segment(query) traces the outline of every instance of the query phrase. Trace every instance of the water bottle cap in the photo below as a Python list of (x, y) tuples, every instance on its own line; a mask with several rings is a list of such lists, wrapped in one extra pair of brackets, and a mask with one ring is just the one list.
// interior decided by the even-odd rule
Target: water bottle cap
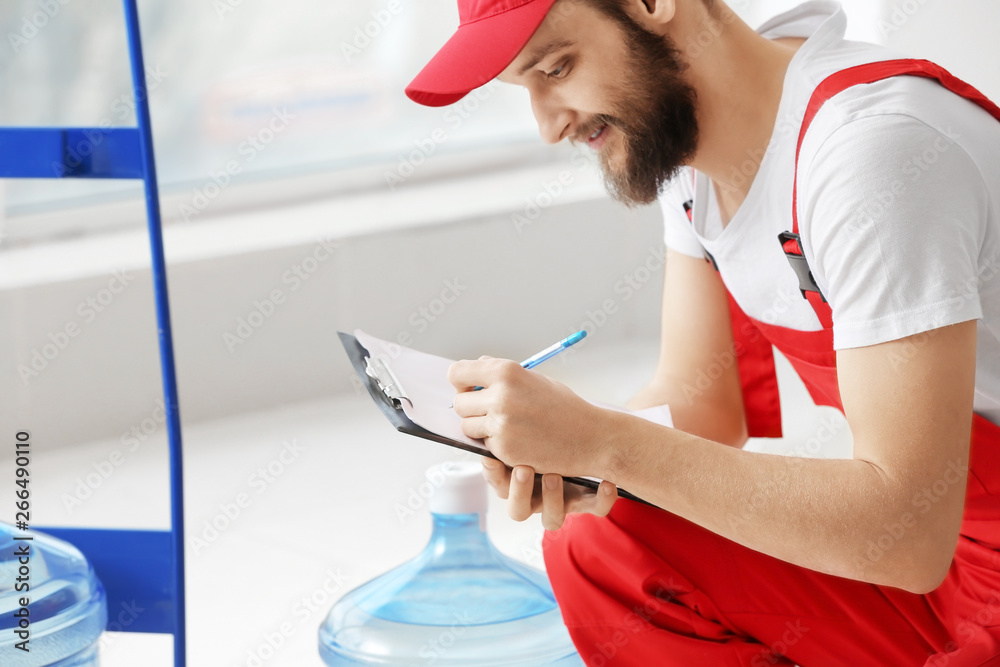
[(430, 467), (425, 475), (435, 490), (429, 500), (430, 512), (437, 514), (467, 514), (476, 513), (485, 514), (488, 507), (487, 485), (482, 473), (481, 463), (476, 462), (447, 462)]

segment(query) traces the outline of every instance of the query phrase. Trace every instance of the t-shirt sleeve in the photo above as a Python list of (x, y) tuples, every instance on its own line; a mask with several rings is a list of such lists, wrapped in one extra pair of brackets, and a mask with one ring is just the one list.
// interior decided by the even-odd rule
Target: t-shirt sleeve
[(686, 168), (673, 178), (659, 198), (664, 218), (664, 239), (666, 247), (685, 255), (698, 258), (704, 258), (704, 251), (695, 233), (684, 205), (692, 205), (694, 197), (694, 191), (692, 183), (692, 172), (690, 168)]
[(817, 283), (832, 307), (835, 349), (868, 346), (983, 317), (978, 292), (978, 258), (987, 223), (988, 195), (980, 170), (956, 140), (906, 115), (880, 115), (849, 121), (824, 139), (806, 168), (800, 163), (799, 211), (803, 248)]

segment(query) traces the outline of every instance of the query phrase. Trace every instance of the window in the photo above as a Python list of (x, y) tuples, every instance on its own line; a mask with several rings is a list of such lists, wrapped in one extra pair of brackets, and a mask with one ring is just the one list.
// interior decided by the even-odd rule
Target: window
[[(351, 187), (392, 187), (433, 170), (443, 156), (467, 155), (461, 163), (489, 161), (515, 148), (530, 153), (541, 146), (524, 90), (495, 82), (450, 108), (429, 109), (410, 102), (402, 89), (459, 24), (454, 0), (140, 0), (139, 4), (164, 217), (191, 221), (212, 207), (220, 185), (258, 189), (278, 180), (273, 197), (279, 200), (290, 179), (312, 178), (309, 193), (293, 187), (296, 196), (318, 196)], [(135, 125), (121, 0), (6, 0), (0, 4), (0, 50), (0, 123), (7, 125)], [(134, 181), (6, 181), (6, 204), (9, 217), (47, 213), (82, 205), (139, 197), (140, 185)], [(73, 224), (98, 225), (102, 222), (90, 216)]]
[[(458, 26), (455, 0), (139, 0), (164, 220), (190, 223), (224, 210), (297, 201), (361, 189), (392, 188), (426, 178), (530, 161), (553, 160), (568, 153), (541, 144), (524, 89), (494, 82), (451, 107), (431, 110), (408, 101), (402, 89)], [(0, 123), (7, 125), (135, 125), (121, 0), (2, 0), (0, 8)], [(848, 38), (879, 42), (936, 61), (996, 98), (998, 82), (991, 67), (997, 47), (990, 28), (1000, 19), (1000, 4), (962, 11), (913, 0), (843, 0), (849, 19)], [(140, 184), (126, 181), (13, 181), (0, 182), (0, 211), (7, 210), (9, 242), (49, 235), (85, 232), (108, 226), (143, 223)], [(798, 4), (800, 0), (730, 0), (730, 6), (752, 26)]]

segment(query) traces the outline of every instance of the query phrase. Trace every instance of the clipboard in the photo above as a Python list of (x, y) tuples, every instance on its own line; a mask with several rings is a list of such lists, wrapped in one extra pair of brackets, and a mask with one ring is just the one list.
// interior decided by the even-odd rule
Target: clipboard
[[(397, 431), (498, 460), (485, 446), (477, 446), (436, 433), (417, 424), (402, 409), (402, 401), (409, 400), (402, 385), (390, 366), (368, 351), (355, 335), (338, 331), (338, 335), (352, 365), (374, 402)], [(564, 481), (596, 490), (599, 486), (599, 481), (581, 477), (563, 477)], [(620, 488), (618, 488), (618, 496), (652, 506), (652, 504)], [(536, 477), (542, 476), (536, 473)]]

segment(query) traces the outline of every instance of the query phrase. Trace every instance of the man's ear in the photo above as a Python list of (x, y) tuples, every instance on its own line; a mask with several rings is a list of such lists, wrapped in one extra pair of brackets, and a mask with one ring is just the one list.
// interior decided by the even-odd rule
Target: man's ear
[(626, 5), (627, 11), (637, 23), (653, 32), (661, 32), (663, 27), (673, 19), (676, 13), (676, 6), (677, 0), (629, 0)]

